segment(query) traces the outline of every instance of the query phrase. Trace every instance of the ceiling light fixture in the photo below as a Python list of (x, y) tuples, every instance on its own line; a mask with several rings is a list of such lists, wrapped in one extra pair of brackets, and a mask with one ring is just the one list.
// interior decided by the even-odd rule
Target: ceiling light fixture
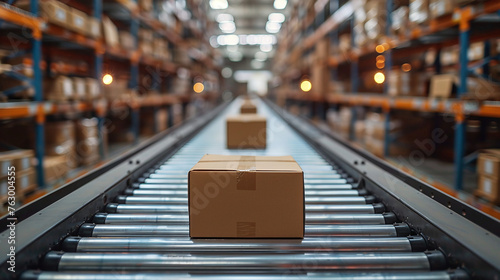
[(280, 23), (268, 21), (266, 24), (265, 28), (268, 33), (275, 33), (279, 32), (280, 28), (281, 28), (281, 24)]
[(219, 24), (219, 26), (220, 30), (224, 33), (232, 33), (236, 31), (236, 27), (234, 22), (230, 21), (228, 22), (223, 22)]
[(222, 14), (218, 14), (216, 18), (216, 21), (220, 23), (223, 22), (234, 21), (234, 17), (230, 14), (224, 13), (220, 13)]
[(268, 21), (273, 22), (279, 23), (283, 23), (285, 20), (285, 15), (281, 13), (271, 13), (268, 18)]
[(210, 0), (209, 4), (212, 9), (226, 9), (228, 8), (228, 4), (227, 0)]
[(285, 8), (287, 4), (287, 0), (275, 0), (274, 3), (274, 8), (277, 9), (285, 9)]

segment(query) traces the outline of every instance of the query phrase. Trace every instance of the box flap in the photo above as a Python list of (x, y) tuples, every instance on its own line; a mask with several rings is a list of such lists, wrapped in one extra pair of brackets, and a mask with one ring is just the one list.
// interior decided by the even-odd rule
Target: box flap
[(241, 114), (243, 115), (238, 115), (228, 116), (226, 119), (226, 121), (231, 121), (246, 122), (250, 121), (254, 122), (257, 121), (261, 121), (265, 122), (266, 120), (267, 119), (263, 116), (256, 114)]
[(302, 170), (293, 158), (292, 156), (249, 156), (227, 155), (206, 155), (190, 170), (203, 171), (244, 171), (255, 171), (278, 172), (302, 172)]
[(480, 150), (481, 155), (483, 154), (487, 154), (487, 155), (495, 157), (500, 158), (500, 149), (482, 149), (484, 150)]

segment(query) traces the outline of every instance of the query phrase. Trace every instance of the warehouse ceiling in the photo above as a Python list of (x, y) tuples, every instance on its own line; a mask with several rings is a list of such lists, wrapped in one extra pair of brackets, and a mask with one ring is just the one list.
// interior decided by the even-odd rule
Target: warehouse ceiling
[(262, 69), (267, 68), (268, 61), (274, 54), (274, 48), (281, 25), (287, 17), (287, 13), (293, 0), (209, 0), (209, 13), (211, 18), (219, 24), (211, 38), (211, 45), (219, 48), (227, 59), (233, 62), (240, 62), (244, 68)]

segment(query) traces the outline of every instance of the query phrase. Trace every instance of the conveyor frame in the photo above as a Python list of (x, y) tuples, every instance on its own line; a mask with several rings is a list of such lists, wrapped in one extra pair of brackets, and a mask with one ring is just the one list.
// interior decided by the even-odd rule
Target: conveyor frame
[[(268, 105), (283, 118), (285, 122), (302, 136), (328, 160), (338, 165), (353, 177), (358, 179), (370, 193), (374, 194), (385, 206), (389, 210), (395, 213), (399, 220), (405, 222), (411, 226), (413, 231), (425, 237), (430, 246), (447, 254), (450, 267), (463, 267), (475, 279), (498, 279), (500, 272), (500, 221), (409, 175), (368, 153), (351, 146), (344, 140), (325, 129), (320, 129), (304, 118), (296, 117), (269, 101), (265, 100)], [(460, 229), (456, 225), (463, 225)]]
[[(400, 220), (409, 223), (417, 233), (425, 232), (425, 237), (432, 244), (439, 244), (442, 251), (446, 252), (452, 261), (451, 267), (466, 266), (475, 270), (468, 270), (474, 278), (491, 279), (500, 272), (500, 256), (495, 255), (500, 249), (498, 233), (498, 221), (431, 187), (403, 173), (368, 154), (357, 150), (301, 119), (290, 115), (269, 102), (266, 103), (328, 160), (340, 166), (353, 177), (361, 180), (367, 190), (377, 196), (386, 207), (397, 215)], [(173, 154), (201, 128), (221, 112), (226, 106), (222, 105), (216, 109), (202, 117), (188, 121), (183, 125), (161, 134), (127, 154), (91, 173), (76, 180), (23, 208), (16, 212), (19, 220), (17, 227), (18, 249), (16, 258), (16, 276), (28, 267), (35, 267), (40, 258), (50, 250), (59, 249), (61, 240), (74, 233), (96, 213), (103, 210), (110, 197), (115, 197), (128, 188), (132, 187), (132, 183), (150, 169), (158, 166), (157, 162)], [(0, 276), (5, 279), (12, 275), (7, 269), (7, 248), (3, 246), (0, 250), (1, 269)], [(467, 216), (463, 217), (452, 211), (461, 207), (467, 211)], [(0, 244), (6, 244), (7, 231), (0, 233)], [(451, 210), (441, 202), (447, 198), (453, 203)], [(432, 191), (437, 195), (433, 199), (423, 194)], [(7, 217), (3, 217), (0, 223), (6, 229)], [(459, 229), (453, 225), (465, 225)]]

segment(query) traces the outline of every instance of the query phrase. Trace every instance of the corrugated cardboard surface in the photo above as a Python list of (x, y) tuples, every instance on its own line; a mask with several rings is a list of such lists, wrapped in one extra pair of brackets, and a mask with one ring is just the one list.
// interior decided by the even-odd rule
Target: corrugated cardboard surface
[(247, 148), (260, 149), (266, 147), (266, 121), (265, 117), (254, 114), (245, 114), (243, 115), (231, 116), (226, 119), (226, 130), (227, 148)]
[(253, 102), (247, 100), (241, 105), (240, 109), (240, 113), (243, 114), (255, 114), (257, 113), (257, 109), (256, 105), (252, 103)]
[(478, 158), (477, 169), (477, 170), (479, 174), (493, 177), (500, 177), (500, 151), (498, 150), (497, 149), (498, 154), (495, 154), (495, 152), (486, 152), (489, 150), (485, 150), (485, 152), (481, 153), (480, 154)]
[(499, 203), (500, 201), (500, 178), (496, 177), (493, 177), (481, 175), (480, 174), (478, 184), (478, 188), (475, 193), (491, 202), (495, 203)]
[(189, 171), (189, 200), (190, 234), (191, 238), (302, 238), (304, 233), (304, 198), (303, 173), (300, 167), (290, 156), (286, 157), (221, 156), (215, 155), (206, 155)]

